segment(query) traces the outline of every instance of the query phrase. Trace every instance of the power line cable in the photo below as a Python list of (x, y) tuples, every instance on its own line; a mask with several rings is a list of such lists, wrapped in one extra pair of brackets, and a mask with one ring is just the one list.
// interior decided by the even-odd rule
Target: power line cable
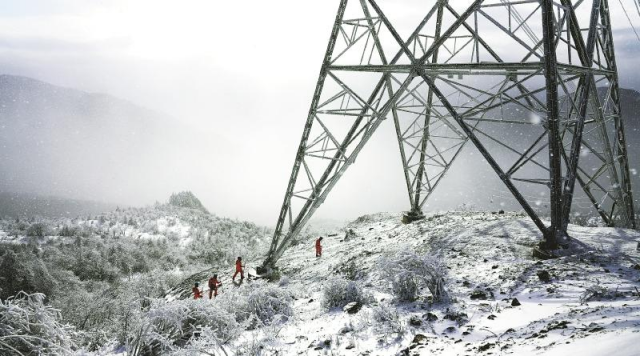
[[(640, 36), (636, 30), (626, 9), (621, 0), (618, 0), (622, 8), (624, 13), (627, 18), (629, 23), (635, 34), (639, 42), (640, 40)], [(635, 1), (634, 4), (638, 5)], [(635, 0), (637, 1), (639, 0)], [(640, 14), (640, 11), (639, 12)]]

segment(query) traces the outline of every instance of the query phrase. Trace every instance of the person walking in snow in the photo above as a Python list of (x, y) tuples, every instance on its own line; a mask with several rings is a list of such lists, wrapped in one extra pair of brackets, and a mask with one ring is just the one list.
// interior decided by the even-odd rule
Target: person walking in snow
[(322, 249), (321, 242), (323, 239), (323, 237), (320, 237), (316, 240), (315, 245), (316, 257), (321, 257), (322, 253)]
[(242, 262), (242, 258), (240, 257), (238, 257), (235, 263), (235, 272), (232, 279), (235, 283), (235, 279), (238, 273), (240, 273), (241, 279), (240, 277), (241, 282), (244, 278), (244, 274)]
[(215, 274), (210, 278), (208, 282), (209, 290), (209, 299), (212, 299), (212, 296), (216, 297), (218, 293), (218, 287), (221, 286), (221, 282), (217, 280), (217, 274)]
[(202, 298), (202, 293), (199, 288), (199, 284), (197, 281), (192, 289), (192, 290), (194, 297), (195, 300)]

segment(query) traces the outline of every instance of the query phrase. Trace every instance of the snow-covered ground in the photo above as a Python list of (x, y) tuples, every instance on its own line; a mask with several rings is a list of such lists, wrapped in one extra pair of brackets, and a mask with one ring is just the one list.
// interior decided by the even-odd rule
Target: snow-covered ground
[[(570, 226), (569, 234), (583, 245), (579, 253), (565, 257), (542, 261), (532, 258), (532, 249), (540, 239), (539, 232), (531, 221), (523, 215), (462, 212), (430, 214), (426, 219), (404, 226), (396, 214), (378, 214), (361, 217), (347, 227), (355, 231), (355, 236), (346, 240), (344, 231), (332, 236), (325, 236), (323, 257), (315, 258), (312, 240), (292, 247), (279, 262), (282, 274), (289, 282), (282, 286), (294, 292), (294, 318), (285, 324), (265, 350), (277, 350), (282, 354), (321, 355), (578, 355), (608, 355), (627, 356), (640, 355), (640, 254), (636, 249), (640, 232), (623, 229)], [(380, 256), (405, 249), (441, 257), (448, 268), (447, 288), (455, 301), (448, 304), (430, 304), (425, 297), (413, 303), (398, 303), (393, 300), (389, 283), (384, 280), (377, 265)], [(323, 286), (328, 278), (337, 274), (349, 274), (374, 298), (356, 314), (348, 314), (340, 310), (326, 310), (321, 306)], [(374, 318), (375, 309), (382, 307), (396, 309), (399, 319), (395, 329), (383, 328)], [(582, 302), (588, 289), (611, 295)], [(248, 331), (238, 342), (248, 342), (257, 335)], [(544, 276), (547, 271), (551, 280), (545, 282), (538, 275)], [(521, 303), (512, 307), (514, 297)], [(444, 317), (457, 314), (457, 320)]]

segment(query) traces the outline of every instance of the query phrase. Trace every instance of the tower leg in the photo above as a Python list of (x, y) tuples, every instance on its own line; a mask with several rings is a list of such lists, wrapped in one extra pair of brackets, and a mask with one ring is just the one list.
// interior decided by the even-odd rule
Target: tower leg
[(544, 243), (542, 247), (546, 249), (557, 249), (559, 240), (564, 236), (563, 226), (562, 183), (561, 140), (559, 132), (558, 84), (557, 62), (555, 45), (556, 35), (554, 23), (553, 0), (540, 0), (541, 7), (544, 49), (545, 56), (544, 65), (544, 73), (546, 85), (547, 124), (549, 149), (550, 199), (550, 205), (551, 225), (544, 234)]
[(608, 77), (610, 78), (611, 100), (613, 105), (615, 137), (615, 148), (614, 155), (618, 164), (620, 173), (620, 181), (619, 188), (620, 194), (619, 221), (622, 226), (635, 229), (637, 227), (636, 223), (628, 157), (624, 126), (621, 109), (619, 94), (619, 84), (618, 71), (615, 54), (608, 0), (602, 0), (602, 10), (600, 11), (601, 21), (605, 30), (605, 44), (604, 53), (608, 60), (612, 74)]
[[(425, 111), (424, 128), (420, 144), (420, 159), (416, 175), (415, 192), (414, 199), (411, 206), (411, 210), (407, 216), (414, 220), (419, 219), (423, 217), (422, 211), (421, 196), (425, 170), (425, 165), (427, 146), (430, 136), (431, 114), (431, 109), (433, 105), (433, 92), (429, 89), (427, 96), (426, 110)], [(445, 3), (439, 2), (438, 7), (434, 40), (440, 39), (442, 28), (443, 8)], [(439, 48), (436, 48), (432, 56), (431, 63), (437, 63), (438, 61)]]
[(281, 209), (272, 241), (263, 266), (268, 267), (273, 267), (276, 261), (274, 255), (283, 238), (283, 230), (287, 218), (291, 219), (291, 202), (296, 181), (301, 168), (303, 165), (303, 160), (313, 124), (315, 120), (315, 111), (319, 103), (324, 85), (328, 72), (327, 67), (329, 66), (340, 30), (340, 26), (342, 22), (347, 5), (348, 0), (341, 0), (322, 65), (314, 93), (312, 101), (298, 149)]

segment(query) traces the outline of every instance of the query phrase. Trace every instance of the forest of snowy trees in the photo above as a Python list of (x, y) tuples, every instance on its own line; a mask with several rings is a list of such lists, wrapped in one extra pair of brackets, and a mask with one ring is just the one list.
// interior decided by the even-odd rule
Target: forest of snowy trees
[[(162, 325), (172, 331), (157, 343), (174, 343), (177, 336), (184, 337), (186, 325), (176, 325), (177, 320), (162, 320), (162, 318), (178, 318), (173, 313), (185, 313), (179, 318), (191, 326), (190, 318), (205, 317), (213, 313), (212, 306), (185, 300), (168, 305), (164, 302), (167, 291), (191, 274), (204, 270), (227, 272), (238, 253), (249, 260), (256, 259), (266, 241), (266, 230), (251, 223), (222, 218), (209, 214), (191, 192), (173, 194), (168, 204), (157, 204), (153, 207), (120, 209), (99, 215), (73, 218), (7, 218), (0, 221), (0, 298), (3, 302), (0, 317), (0, 353), (12, 351), (23, 354), (63, 354), (76, 350), (99, 350), (109, 343), (120, 345), (133, 354), (144, 354), (148, 347), (160, 347), (146, 339), (151, 334), (161, 336), (143, 329)], [(231, 325), (226, 325), (225, 334), (234, 329)], [(207, 323), (197, 323), (198, 327), (207, 327)], [(222, 336), (216, 334), (214, 340), (223, 340)], [(169, 313), (161, 317), (160, 312)]]

